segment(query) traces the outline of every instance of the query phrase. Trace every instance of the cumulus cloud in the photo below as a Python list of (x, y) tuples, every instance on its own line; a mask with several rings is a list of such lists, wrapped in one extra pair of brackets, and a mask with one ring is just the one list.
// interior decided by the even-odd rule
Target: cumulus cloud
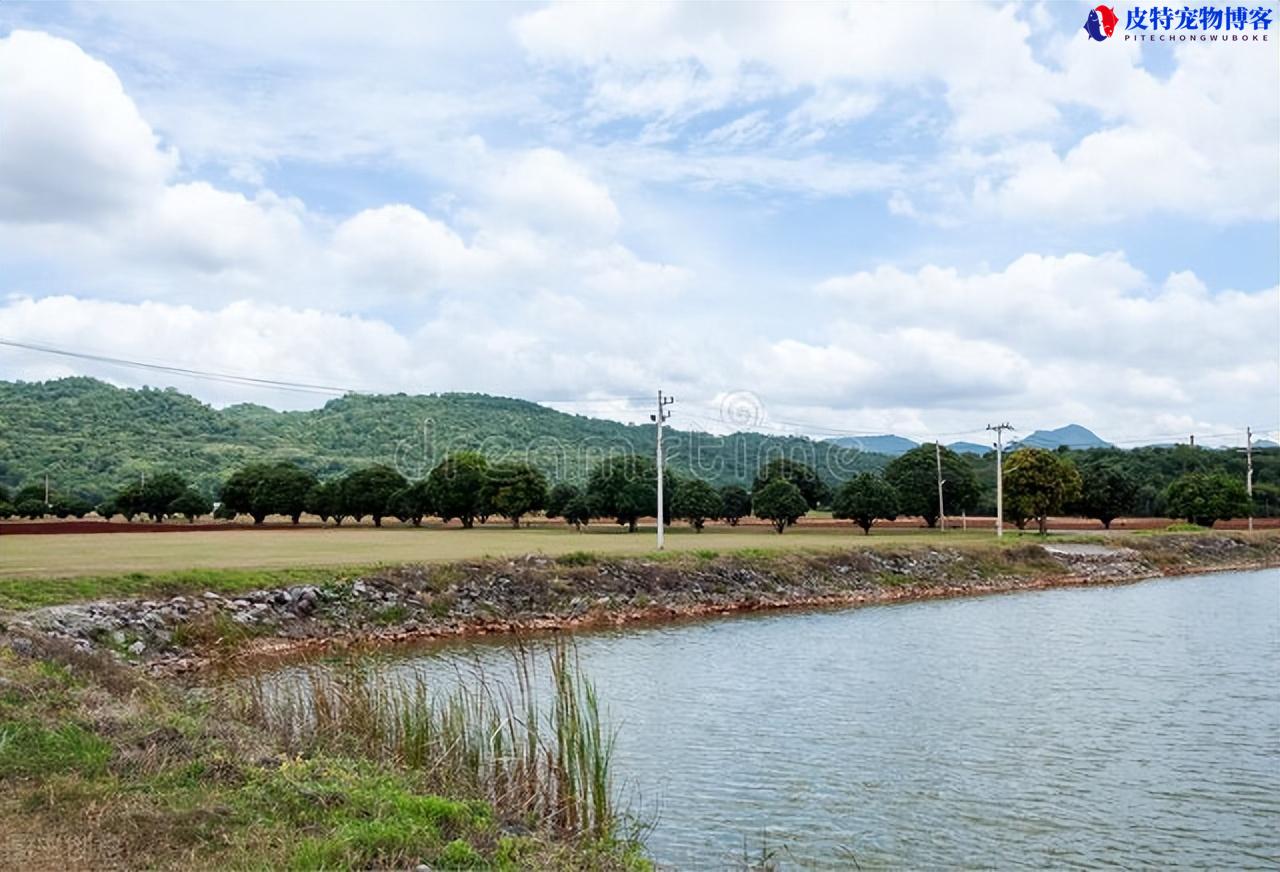
[(65, 220), (94, 220), (134, 206), (157, 193), (176, 168), (177, 154), (162, 146), (110, 67), (89, 57), (74, 43), (37, 32), (15, 31), (0, 40), (0, 176), (0, 220), (20, 222), (49, 222)]
[[(817, 286), (811, 322), (822, 327), (806, 339), (775, 332), (708, 334), (695, 322), (670, 321), (641, 297), (608, 309), (548, 291), (508, 298), (502, 307), (454, 296), (418, 325), (394, 326), (383, 320), (245, 301), (210, 310), (151, 302), (130, 304), (62, 297), (11, 300), (0, 312), (8, 333), (28, 340), (186, 365), (383, 391), (474, 390), (552, 400), (603, 399), (586, 412), (626, 417), (627, 404), (611, 397), (644, 395), (659, 382), (682, 398), (683, 427), (716, 428), (715, 397), (729, 390), (750, 390), (766, 405), (773, 427), (796, 432), (895, 430), (916, 436), (981, 430), (989, 418), (1012, 418), (1025, 429), (1080, 421), (1115, 439), (1272, 426), (1255, 418), (1270, 408), (1280, 379), (1280, 329), (1274, 316), (1279, 287), (1256, 291), (1210, 290), (1194, 275), (1179, 272), (1156, 284), (1119, 254), (1075, 256), (1025, 255), (999, 271), (969, 272), (929, 266), (911, 272), (888, 268), (828, 279)], [(13, 376), (46, 377), (79, 369), (22, 352), (4, 351), (0, 361)], [(215, 399), (243, 399), (245, 389), (197, 384), (183, 386)], [(147, 375), (98, 366), (94, 372), (128, 383), (146, 382)], [(271, 396), (275, 405), (316, 405), (314, 396)]]
[[(0, 260), (5, 266), (4, 335), (200, 367), (383, 390), (472, 390), (602, 404), (593, 413), (629, 416), (623, 396), (648, 393), (659, 383), (681, 396), (686, 425), (715, 420), (714, 396), (741, 389), (758, 393), (780, 427), (805, 422), (839, 430), (958, 431), (1007, 415), (1030, 427), (1080, 421), (1111, 437), (1238, 428), (1273, 410), (1278, 371), (1275, 272), (1239, 291), (1204, 281), (1172, 246), (1154, 275), (1119, 252), (1028, 253), (995, 270), (952, 267), (929, 233), (979, 219), (995, 226), (1001, 259), (1024, 230), (1107, 222), (1109, 246), (1127, 246), (1124, 221), (1169, 213), (1218, 224), (1276, 221), (1277, 70), (1265, 52), (1176, 49), (1167, 76), (1146, 71), (1138, 49), (1044, 35), (1056, 22), (1041, 8), (968, 4), (712, 6), (649, 4), (624, 9), (558, 4), (493, 24), (501, 65), (510, 88), (488, 87), (468, 101), (462, 73), (445, 95), (438, 68), (406, 80), (376, 52), (384, 28), (360, 25), (348, 57), (313, 48), (341, 36), (348, 13), (325, 12), (276, 44), (283, 20), (257, 35), (205, 21), (199, 7), (166, 9), (136, 25), (160, 46), (175, 41), (225, 72), (283, 57), (249, 85), (207, 93), (166, 75), (125, 78), (69, 40), (21, 30), (0, 39)], [(860, 201), (928, 227), (888, 249), (912, 265), (848, 271), (871, 254), (831, 243), (833, 227), (857, 235), (868, 215), (845, 206)], [(70, 373), (68, 364), (6, 350), (0, 357), (7, 378)], [(399, 9), (391, 56), (416, 52), (414, 15)], [(196, 383), (180, 385), (220, 402), (245, 398), (243, 388)], [(352, 72), (355, 56), (386, 72), (374, 85)], [(802, 307), (784, 296), (826, 274)], [(93, 372), (134, 384), (146, 375), (100, 367)], [(315, 397), (278, 396), (272, 404), (313, 405)], [(351, 177), (351, 190), (327, 200), (323, 192)], [(723, 194), (759, 196), (748, 210)]]
[[(901, 102), (945, 105), (939, 160), (922, 160), (911, 170), (921, 220), (953, 222), (966, 213), (1017, 221), (1109, 223), (1155, 213), (1207, 216), (1216, 221), (1274, 220), (1280, 208), (1280, 180), (1275, 171), (1275, 136), (1280, 124), (1280, 69), (1267, 46), (1210, 46), (1196, 43), (1169, 48), (1176, 65), (1166, 80), (1147, 72), (1138, 44), (1092, 45), (1075, 25), (1058, 33), (1042, 8), (975, 4), (804, 4), (712, 7), (653, 3), (621, 14), (584, 4), (558, 3), (521, 16), (514, 28), (530, 57), (540, 64), (584, 71), (591, 83), (585, 101), (592, 117), (603, 123), (618, 117), (661, 119), (668, 125), (716, 111), (784, 98), (798, 102), (783, 118), (753, 107), (695, 142), (707, 148), (773, 146), (773, 161), (788, 164), (797, 189), (839, 196), (849, 192), (805, 152), (841, 126), (870, 117), (888, 128), (899, 127)], [(733, 174), (718, 172), (703, 178), (734, 187)], [(982, 165), (976, 183), (964, 163), (976, 155)], [(1039, 57), (1031, 48), (1035, 34), (1047, 47)], [(675, 159), (704, 158), (692, 147)]]
[[(10, 224), (0, 255), (58, 257), (97, 291), (125, 296), (216, 302), (248, 297), (295, 303), (318, 303), (350, 310), (409, 303), (438, 292), (480, 293), (515, 288), (548, 288), (594, 295), (677, 290), (689, 277), (681, 267), (642, 259), (618, 240), (623, 218), (607, 186), (563, 152), (551, 148), (493, 151), (474, 138), (467, 150), (484, 184), (471, 184), (461, 216), (469, 232), (406, 203), (370, 207), (336, 222), (309, 209), (303, 202), (260, 186), (253, 195), (222, 189), (206, 181), (177, 181), (177, 153), (163, 150), (111, 69), (66, 40), (18, 31), (0, 42), (0, 74), (0, 114), (0, 224)], [(111, 221), (99, 220), (109, 208)]]

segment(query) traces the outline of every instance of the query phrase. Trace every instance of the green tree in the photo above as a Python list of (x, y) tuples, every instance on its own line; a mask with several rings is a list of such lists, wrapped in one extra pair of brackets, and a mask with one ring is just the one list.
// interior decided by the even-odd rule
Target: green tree
[(350, 473), (342, 479), (340, 494), (342, 509), (358, 521), (367, 515), (371, 517), (375, 527), (380, 527), (391, 496), (408, 485), (405, 478), (389, 466), (378, 464)]
[[(608, 457), (593, 468), (588, 479), (586, 494), (592, 508), (593, 516), (614, 517), (619, 525), (627, 526), (630, 532), (635, 532), (639, 518), (657, 515), (657, 484), (656, 465), (653, 459), (637, 454), (620, 454)], [(669, 473), (664, 473), (664, 516), (670, 517), (669, 505), (673, 482)]]
[(548, 518), (563, 517), (566, 522), (580, 531), (583, 526), (588, 524), (593, 514), (591, 503), (582, 489), (570, 483), (560, 482), (553, 487), (548, 497), (545, 513)]
[(707, 519), (721, 517), (724, 507), (720, 493), (709, 483), (701, 479), (680, 480), (676, 485), (671, 502), (672, 517), (689, 522), (697, 533), (701, 533)]
[(347, 514), (343, 503), (341, 479), (325, 482), (319, 482), (309, 491), (304, 505), (306, 512), (318, 516), (321, 520), (326, 522), (331, 519), (339, 526)]
[(134, 515), (150, 515), (154, 521), (159, 522), (169, 513), (169, 505), (188, 488), (188, 481), (176, 472), (163, 472), (129, 484), (118, 492), (114, 500), (119, 511), (131, 520)]
[(299, 523), (301, 515), (306, 509), (307, 501), (311, 491), (317, 485), (317, 479), (313, 474), (291, 463), (277, 463), (267, 468), (264, 476), (258, 483), (253, 499), (256, 507), (268, 515), (288, 516), (295, 525)]
[(732, 527), (736, 527), (740, 519), (751, 514), (752, 503), (750, 493), (744, 488), (738, 485), (725, 485), (720, 491), (722, 505), (721, 518)]
[(1004, 490), (1006, 503), (1011, 509), (1011, 516), (1037, 520), (1040, 534), (1047, 534), (1047, 516), (1059, 511), (1079, 497), (1081, 485), (1081, 478), (1073, 463), (1066, 455), (1038, 448), (1024, 447), (1014, 451), (1004, 466)]
[(59, 518), (65, 518), (69, 517), (82, 518), (93, 510), (93, 506), (87, 501), (79, 497), (73, 495), (54, 498), (52, 511)]
[(1131, 513), (1136, 509), (1139, 492), (1139, 485), (1137, 479), (1116, 462), (1102, 462), (1084, 467), (1081, 476), (1080, 497), (1075, 507), (1083, 516), (1100, 520), (1106, 529), (1110, 529), (1110, 525), (1114, 519)]
[[(884, 470), (884, 480), (895, 488), (899, 497), (899, 509), (902, 514), (921, 516), (930, 529), (936, 526), (939, 516), (937, 477), (938, 473), (938, 450), (932, 442), (910, 450), (891, 461)], [(953, 514), (973, 510), (979, 498), (980, 490), (976, 477), (968, 460), (944, 446), (941, 451), (944, 509)]]
[(862, 473), (840, 487), (833, 498), (832, 507), (833, 518), (853, 520), (868, 536), (873, 523), (878, 519), (894, 520), (898, 515), (899, 496), (895, 487), (879, 475), (872, 473)]
[(197, 518), (211, 513), (213, 509), (212, 502), (207, 498), (193, 489), (189, 488), (170, 503), (167, 510), (170, 514), (187, 517), (189, 523), (193, 523)]
[(580, 488), (570, 482), (559, 482), (550, 489), (545, 507), (545, 516), (551, 518), (564, 516), (566, 506), (573, 500), (582, 496), (582, 492)]
[(809, 510), (809, 505), (799, 487), (782, 477), (775, 477), (753, 492), (753, 512), (755, 516), (771, 522), (779, 534), (783, 533), (786, 527), (794, 524)]
[(48, 513), (50, 508), (45, 498), (45, 488), (41, 485), (27, 485), (17, 490), (13, 496), (12, 501), (15, 515), (33, 520), (39, 519)]
[(1211, 527), (1216, 521), (1248, 516), (1250, 505), (1245, 486), (1240, 480), (1222, 473), (1190, 472), (1176, 479), (1168, 488), (1166, 499), (1166, 507), (1171, 516), (1184, 518), (1200, 526)]
[(404, 523), (411, 523), (416, 527), (421, 525), (423, 518), (433, 513), (429, 484), (426, 480), (419, 480), (397, 491), (388, 499), (387, 513)]
[(1266, 484), (1258, 484), (1254, 486), (1253, 501), (1254, 508), (1253, 513), (1255, 517), (1280, 517), (1280, 485)]
[(561, 512), (566, 522), (573, 525), (579, 532), (582, 527), (588, 525), (593, 515), (593, 510), (590, 502), (584, 494), (579, 494), (568, 501)]
[(436, 513), (446, 522), (457, 517), (466, 529), (472, 528), (477, 517), (487, 516), (490, 511), (486, 501), (488, 463), (484, 456), (474, 451), (460, 451), (449, 456), (432, 470), (428, 478), (431, 501)]
[(485, 496), (486, 505), (496, 514), (509, 519), (514, 527), (518, 529), (522, 515), (541, 510), (546, 506), (548, 495), (547, 479), (543, 473), (524, 461), (508, 460), (489, 465), (486, 475)]
[(787, 458), (777, 458), (770, 461), (758, 472), (752, 487), (752, 492), (757, 493), (771, 481), (780, 478), (793, 484), (799, 489), (809, 508), (815, 508), (828, 502), (831, 495), (830, 489), (821, 479), (813, 467), (805, 463)]
[(269, 515), (289, 516), (294, 524), (299, 523), (301, 514), (307, 509), (312, 490), (318, 484), (314, 476), (291, 462), (249, 464), (233, 473), (223, 485), (219, 495), (225, 513), (250, 515), (256, 525), (262, 524)]

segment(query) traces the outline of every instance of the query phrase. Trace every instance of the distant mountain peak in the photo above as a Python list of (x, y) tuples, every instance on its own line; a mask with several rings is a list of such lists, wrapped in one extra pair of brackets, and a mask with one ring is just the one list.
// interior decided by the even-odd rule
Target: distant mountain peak
[(1011, 444), (1010, 448), (1027, 446), (1054, 450), (1063, 446), (1075, 449), (1083, 449), (1112, 447), (1110, 443), (1103, 440), (1086, 427), (1076, 424), (1069, 424), (1052, 430), (1036, 430), (1028, 436)]
[(918, 443), (910, 439), (890, 434), (871, 436), (846, 436), (826, 440), (842, 447), (858, 450), (863, 452), (881, 454), (891, 456), (899, 456), (916, 447)]

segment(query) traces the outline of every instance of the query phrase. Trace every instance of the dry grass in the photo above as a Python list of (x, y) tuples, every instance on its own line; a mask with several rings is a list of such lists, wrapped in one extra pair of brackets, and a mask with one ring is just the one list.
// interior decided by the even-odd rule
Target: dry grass
[[(0, 578), (62, 578), (207, 569), (267, 569), (365, 566), (379, 564), (465, 560), (531, 554), (561, 555), (580, 551), (614, 555), (646, 554), (655, 548), (653, 528), (630, 534), (615, 526), (595, 526), (579, 534), (568, 527), (539, 527), (516, 530), (497, 524), (467, 530), (456, 528), (348, 528), (141, 533), (44, 535), (4, 535), (0, 556)], [(667, 537), (668, 551), (759, 549), (763, 550), (826, 549), (897, 544), (988, 542), (994, 538), (989, 531), (874, 530), (868, 538), (855, 529), (806, 528), (803, 522), (780, 536), (763, 527), (711, 528), (699, 535), (683, 527), (672, 528)]]

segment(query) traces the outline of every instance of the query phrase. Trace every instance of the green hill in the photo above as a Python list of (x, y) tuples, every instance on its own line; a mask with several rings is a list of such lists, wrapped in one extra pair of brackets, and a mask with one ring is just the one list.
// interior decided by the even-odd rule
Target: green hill
[[(211, 495), (233, 469), (251, 460), (292, 460), (326, 478), (374, 462), (393, 464), (410, 478), (420, 477), (449, 451), (476, 448), (493, 457), (515, 454), (527, 457), (554, 479), (582, 480), (593, 463), (613, 451), (653, 451), (654, 429), (568, 414), (525, 401), (476, 394), (388, 395), (347, 395), (314, 410), (283, 412), (247, 403), (218, 410), (174, 389), (121, 389), (91, 378), (78, 377), (45, 382), (0, 382), (0, 483), (10, 487), (41, 482), (47, 472), (56, 491), (97, 499), (147, 471), (178, 470)], [(669, 466), (677, 473), (702, 477), (715, 483), (749, 483), (760, 465), (773, 456), (787, 456), (813, 464), (831, 485), (863, 470), (882, 467), (887, 458), (805, 438), (741, 433), (725, 436), (665, 429)]]

